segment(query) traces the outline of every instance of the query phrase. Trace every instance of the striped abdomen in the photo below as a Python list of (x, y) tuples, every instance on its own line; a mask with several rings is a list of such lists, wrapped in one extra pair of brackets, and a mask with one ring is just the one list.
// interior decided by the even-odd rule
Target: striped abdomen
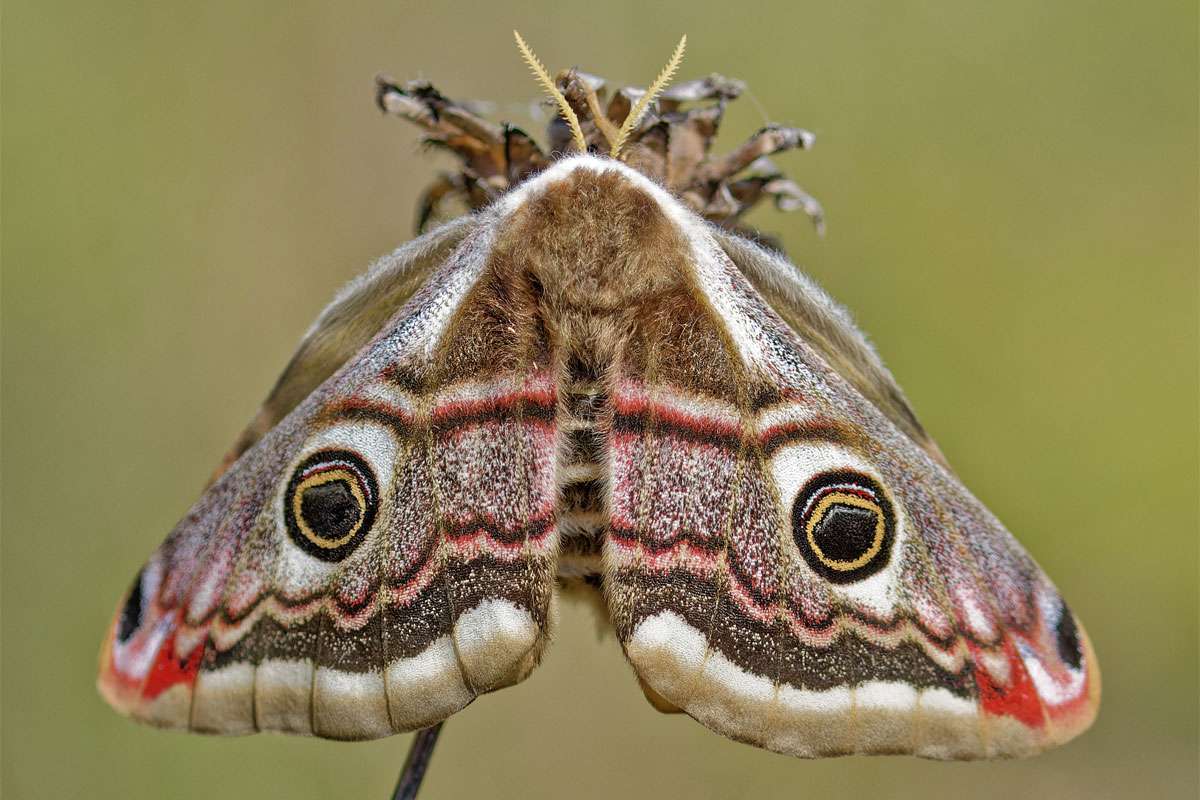
[(568, 360), (558, 413), (559, 444), (557, 481), (558, 487), (557, 515), (560, 537), (559, 578), (573, 581), (580, 579), (597, 585), (602, 570), (600, 556), (608, 518), (604, 472), (604, 454), (603, 433), (599, 425), (607, 410), (608, 398), (603, 388), (600, 375), (585, 360), (573, 356)]

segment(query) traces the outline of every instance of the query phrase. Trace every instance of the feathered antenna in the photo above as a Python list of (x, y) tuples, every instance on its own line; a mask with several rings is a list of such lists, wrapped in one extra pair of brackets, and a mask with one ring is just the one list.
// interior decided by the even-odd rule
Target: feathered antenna
[(561, 113), (568, 123), (574, 140), (582, 153), (587, 151), (587, 144), (577, 117), (564, 96), (558, 89), (545, 67), (536, 56), (518, 32), (513, 30), (515, 40), (523, 58), (539, 82), (558, 105)]
[(623, 123), (610, 152), (610, 157), (617, 158), (628, 136), (644, 114), (650, 103), (668, 84), (681, 63), (686, 45), (687, 37), (685, 33), (680, 40), (667, 64), (629, 113)]

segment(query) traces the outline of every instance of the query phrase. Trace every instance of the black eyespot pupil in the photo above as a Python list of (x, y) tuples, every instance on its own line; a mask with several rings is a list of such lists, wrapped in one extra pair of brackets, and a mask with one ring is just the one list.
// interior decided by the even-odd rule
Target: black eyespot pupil
[(340, 539), (351, 532), (362, 517), (362, 510), (348, 483), (342, 480), (335, 480), (308, 488), (303, 493), (301, 499), (301, 513), (305, 522), (312, 531), (327, 539), (334, 540)]
[(1063, 662), (1074, 669), (1078, 669), (1082, 663), (1083, 657), (1078, 629), (1073, 615), (1064, 602), (1056, 630), (1057, 647), (1059, 655)]
[(848, 505), (836, 504), (831, 506), (813, 529), (814, 541), (827, 558), (839, 561), (852, 562), (860, 558), (871, 548), (875, 541), (877, 524), (877, 516), (872, 510)]
[(142, 586), (142, 573), (139, 572), (133, 583), (121, 612), (117, 633), (117, 639), (122, 643), (128, 641), (141, 625), (143, 601)]

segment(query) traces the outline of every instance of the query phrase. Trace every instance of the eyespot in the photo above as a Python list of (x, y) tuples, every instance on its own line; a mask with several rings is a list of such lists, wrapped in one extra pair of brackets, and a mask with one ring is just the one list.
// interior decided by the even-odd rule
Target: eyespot
[(814, 571), (831, 582), (842, 584), (863, 580), (883, 569), (889, 561), (895, 534), (895, 519), (891, 503), (879, 484), (872, 478), (859, 472), (840, 470), (820, 474), (810, 480), (798, 494), (792, 508), (793, 536), (805, 560)]
[(330, 562), (340, 561), (350, 554), (364, 539), (373, 522), (378, 504), (377, 482), (368, 463), (349, 450), (323, 450), (312, 454), (296, 468), (284, 496), (284, 517), (288, 532), (294, 543), (307, 553), (319, 559)]

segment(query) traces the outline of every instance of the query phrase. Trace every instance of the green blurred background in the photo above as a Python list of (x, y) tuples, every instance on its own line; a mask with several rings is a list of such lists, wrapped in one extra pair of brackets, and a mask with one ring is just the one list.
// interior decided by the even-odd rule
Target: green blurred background
[[(523, 685), (485, 698), (449, 722), (424, 797), (1195, 797), (1197, 788), (1197, 296), (1197, 8), (1195, 2), (912, 2), (717, 4), (622, 2), (533, 4), (155, 2), (142, 4), (6, 0), (3, 9), (3, 752), (1, 789), (6, 798), (385, 798), (405, 753), (407, 736), (354, 745), (272, 736), (214, 740), (136, 727), (105, 708), (93, 689), (96, 652), (113, 606), (144, 558), (196, 496), (209, 472), (255, 409), (307, 325), (338, 286), (410, 235), (416, 194), (448, 160), (418, 151), (414, 130), (373, 108), (373, 74), (431, 78), (454, 97), (498, 100), (501, 115), (526, 125), (537, 89), (517, 57), (509, 31), (518, 26), (552, 69), (577, 64), (617, 81), (646, 82), (684, 31), (691, 43), (682, 78), (717, 71), (745, 79), (769, 118), (814, 129), (817, 149), (778, 161), (827, 206), (829, 234), (819, 241), (803, 218), (761, 210), (753, 221), (782, 235), (793, 258), (856, 312), (964, 480), (1024, 541), (1088, 625), (1103, 667), (1105, 698), (1096, 727), (1072, 744), (1031, 761), (948, 765), (900, 757), (801, 762), (729, 742), (687, 719), (652, 712), (611, 638), (598, 638), (588, 608), (568, 607), (544, 665)], [(730, 148), (764, 121), (750, 99), (732, 106), (720, 146)]]

